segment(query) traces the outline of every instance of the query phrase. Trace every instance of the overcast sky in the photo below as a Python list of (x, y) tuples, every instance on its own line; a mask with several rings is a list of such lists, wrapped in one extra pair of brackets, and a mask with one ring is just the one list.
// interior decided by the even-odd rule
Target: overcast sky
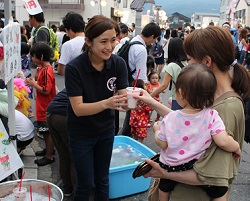
[[(155, 5), (163, 6), (162, 7), (162, 9), (166, 11), (167, 15), (168, 16), (172, 14), (172, 13), (179, 12), (179, 13), (184, 15), (187, 17), (191, 17), (192, 13), (197, 12), (216, 13), (220, 14), (219, 13), (220, 7), (220, 0), (155, 0)], [(146, 4), (144, 8), (144, 10), (148, 10), (148, 9), (152, 8), (153, 5), (151, 4)]]

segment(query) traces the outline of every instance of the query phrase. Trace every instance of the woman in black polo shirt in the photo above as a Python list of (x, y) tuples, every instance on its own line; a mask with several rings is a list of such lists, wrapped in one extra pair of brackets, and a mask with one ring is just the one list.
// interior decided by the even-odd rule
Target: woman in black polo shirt
[[(125, 111), (121, 108), (127, 106), (126, 99), (127, 101), (126, 88), (128, 86), (127, 79), (127, 73), (125, 61), (112, 53), (116, 43), (116, 35), (119, 34), (119, 27), (117, 23), (106, 17), (99, 15), (90, 19), (85, 29), (85, 43), (83, 47), (83, 53), (75, 59), (66, 65), (65, 72), (65, 85), (70, 102), (68, 106), (68, 117), (67, 124), (70, 141), (70, 147), (72, 152), (77, 174), (77, 183), (74, 201), (80, 201), (89, 200), (89, 193), (95, 187), (95, 200), (99, 200), (104, 201), (109, 200), (109, 168), (112, 152), (114, 136), (114, 110)], [(114, 95), (116, 91), (119, 95)]]

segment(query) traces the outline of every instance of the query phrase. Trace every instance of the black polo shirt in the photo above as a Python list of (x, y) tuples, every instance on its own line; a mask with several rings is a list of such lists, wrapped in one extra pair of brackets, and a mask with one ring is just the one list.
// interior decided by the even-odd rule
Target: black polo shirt
[(50, 103), (47, 108), (46, 112), (47, 112), (63, 116), (65, 116), (66, 118), (67, 114), (67, 109), (69, 100), (66, 92), (66, 90), (65, 88), (57, 94)]
[[(67, 64), (65, 70), (65, 86), (69, 97), (76, 96), (83, 96), (83, 103), (91, 103), (100, 101), (112, 97), (115, 91), (115, 90), (119, 90), (124, 89), (128, 86), (127, 79), (127, 70), (125, 62), (122, 58), (112, 54), (110, 58), (105, 62), (104, 69), (100, 72), (95, 69), (90, 62), (88, 56), (87, 52), (85, 52)], [(97, 136), (106, 132), (114, 131), (114, 110), (108, 109), (94, 115), (77, 117), (74, 113), (69, 101), (68, 110), (68, 122), (67, 120), (68, 131), (71, 136)]]

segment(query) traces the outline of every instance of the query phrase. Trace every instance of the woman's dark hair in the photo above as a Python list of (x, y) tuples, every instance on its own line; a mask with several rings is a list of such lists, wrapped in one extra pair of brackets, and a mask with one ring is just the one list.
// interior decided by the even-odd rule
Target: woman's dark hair
[(158, 73), (154, 71), (151, 71), (149, 75), (148, 76), (148, 81), (150, 81), (151, 76), (157, 74), (158, 76)]
[(205, 107), (207, 108), (212, 106), (214, 101), (214, 97), (217, 86), (216, 78), (210, 68), (203, 64), (191, 64), (183, 68), (178, 76), (176, 83), (176, 93), (179, 93), (179, 89), (181, 89), (181, 92), (184, 97), (192, 107), (198, 109), (202, 109)]
[(30, 45), (29, 45), (25, 42), (21, 42), (21, 55), (25, 55), (29, 54), (30, 50)]
[(24, 34), (24, 32), (26, 29), (26, 27), (24, 26), (20, 26), (21, 35), (22, 34)]
[(54, 24), (52, 24), (51, 27), (56, 34), (57, 28), (58, 27)]
[[(193, 58), (197, 61), (200, 62), (207, 56), (211, 57), (212, 62), (215, 63), (220, 71), (227, 73), (230, 69), (231, 64), (235, 61), (235, 49), (233, 41), (232, 41), (230, 33), (222, 28), (213, 26), (214, 27), (210, 26), (204, 29), (197, 29), (188, 35), (184, 41), (184, 47), (186, 54)], [(243, 66), (239, 64), (235, 64), (234, 66), (232, 82), (232, 87), (244, 100), (250, 97), (250, 77), (247, 71)]]
[(124, 34), (128, 34), (128, 29), (124, 28), (123, 28), (119, 30), (121, 31), (120, 32)]
[(172, 30), (171, 33), (171, 37), (173, 38), (178, 37), (178, 35), (177, 30)]
[(172, 38), (169, 40), (168, 53), (168, 58), (167, 63), (175, 62), (179, 62), (187, 60), (187, 58), (186, 54), (184, 50), (183, 41), (179, 38)]
[(53, 57), (53, 52), (51, 48), (50, 49), (49, 45), (43, 42), (40, 42), (36, 43), (32, 46), (30, 50), (30, 54), (33, 58), (34, 55), (37, 59), (41, 60), (42, 56), (43, 57), (43, 61), (50, 61), (50, 58)]
[(166, 29), (164, 37), (165, 39), (169, 39), (170, 37), (170, 29)]
[(154, 69), (155, 67), (155, 61), (153, 56), (149, 55), (147, 57), (147, 61), (146, 65), (148, 70), (150, 70), (150, 68)]
[(123, 23), (119, 23), (119, 26), (121, 30), (124, 29), (126, 29), (128, 33), (128, 27), (127, 25)]
[(247, 33), (248, 33), (247, 29), (242, 29), (240, 34), (239, 35), (239, 40), (245, 39), (246, 41), (248, 37), (247, 38)]
[[(138, 78), (136, 85), (137, 89), (138, 88), (144, 89), (145, 84), (143, 80), (139, 79)], [(134, 80), (131, 85), (131, 87), (134, 86), (135, 80)]]
[(26, 34), (28, 39), (30, 39), (31, 35), (31, 31), (32, 29), (30, 25), (28, 24), (23, 25), (26, 27)]
[[(85, 29), (85, 36), (91, 43), (96, 38), (106, 31), (108, 30), (115, 29), (116, 33), (116, 37), (120, 32), (120, 28), (118, 24), (113, 20), (102, 15), (96, 15), (89, 20)], [(83, 46), (82, 50), (84, 51), (89, 49), (88, 45), (85, 43)]]

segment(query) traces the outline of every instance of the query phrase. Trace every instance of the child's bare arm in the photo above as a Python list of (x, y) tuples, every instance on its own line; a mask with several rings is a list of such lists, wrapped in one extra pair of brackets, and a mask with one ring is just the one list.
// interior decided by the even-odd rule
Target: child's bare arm
[(231, 136), (228, 135), (226, 131), (223, 131), (217, 134), (212, 136), (213, 139), (217, 146), (218, 146), (222, 149), (229, 152), (233, 152), (237, 153), (239, 151), (240, 147), (238, 142), (234, 140)]
[(41, 93), (45, 95), (51, 94), (50, 93), (49, 91), (46, 91), (42, 88), (44, 87), (39, 86), (35, 80), (34, 78), (26, 78), (25, 83), (26, 85), (34, 88)]
[(158, 137), (160, 126), (158, 123), (159, 122), (156, 122), (153, 127), (154, 134), (154, 138), (156, 143), (160, 148), (165, 149), (166, 149), (168, 145), (166, 141), (161, 141)]

